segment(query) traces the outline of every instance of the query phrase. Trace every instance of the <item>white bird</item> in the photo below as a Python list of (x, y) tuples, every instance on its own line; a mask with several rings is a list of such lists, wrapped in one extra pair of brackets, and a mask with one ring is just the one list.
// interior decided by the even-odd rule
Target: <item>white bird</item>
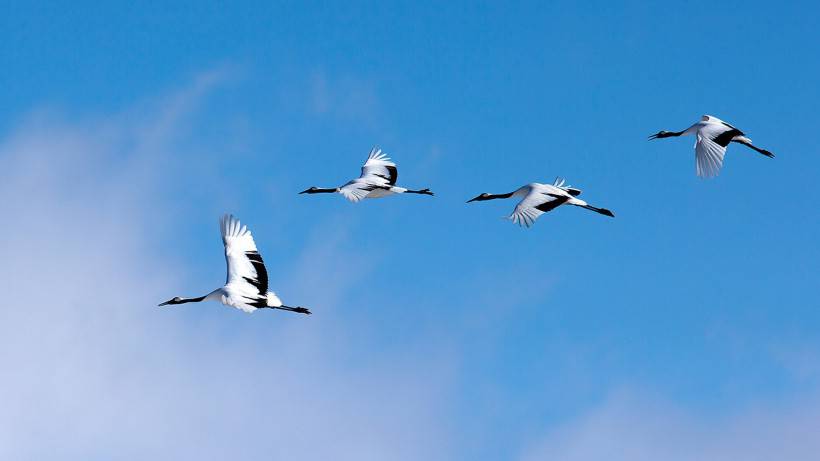
[(703, 115), (701, 120), (685, 130), (678, 132), (661, 131), (649, 137), (649, 140), (695, 134), (697, 138), (695, 143), (696, 163), (696, 172), (699, 177), (707, 178), (717, 176), (722, 167), (725, 153), (730, 141), (743, 144), (768, 157), (773, 158), (774, 154), (766, 150), (754, 146), (749, 138), (745, 136), (743, 132), (731, 125), (711, 115)]
[(511, 215), (506, 218), (521, 226), (531, 227), (539, 216), (564, 204), (579, 206), (613, 218), (615, 215), (609, 210), (595, 207), (576, 197), (581, 194), (582, 190), (564, 185), (566, 181), (557, 177), (553, 184), (530, 183), (512, 192), (504, 194), (492, 194), (484, 193), (466, 202), (481, 201), (514, 197), (522, 198)]
[(339, 193), (352, 202), (358, 202), (365, 198), (379, 198), (394, 194), (407, 193), (434, 195), (429, 189), (413, 190), (395, 185), (398, 175), (396, 164), (379, 149), (374, 147), (371, 151), (366, 162), (362, 167), (360, 177), (352, 180), (340, 187), (334, 188), (324, 188), (312, 187), (299, 193), (302, 194), (333, 193)]
[(261, 256), (258, 251), (250, 231), (232, 215), (224, 215), (220, 222), (221, 235), (224, 245), (227, 268), (227, 279), (225, 285), (204, 296), (195, 298), (186, 298), (176, 297), (158, 305), (160, 306), (180, 304), (210, 300), (217, 301), (249, 313), (261, 308), (268, 308), (284, 310), (305, 314), (311, 314), (307, 308), (285, 306), (275, 293), (268, 291), (268, 275)]

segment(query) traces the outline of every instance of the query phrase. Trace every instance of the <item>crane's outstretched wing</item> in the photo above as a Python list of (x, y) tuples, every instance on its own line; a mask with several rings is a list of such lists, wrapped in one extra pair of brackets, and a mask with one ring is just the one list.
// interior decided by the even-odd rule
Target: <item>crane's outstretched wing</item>
[(718, 175), (723, 164), (726, 148), (734, 137), (744, 135), (741, 131), (724, 122), (719, 123), (707, 123), (700, 127), (697, 132), (695, 145), (696, 161), (696, 172), (698, 176), (704, 178), (713, 177)]
[(385, 185), (395, 185), (398, 175), (396, 164), (390, 160), (390, 158), (379, 149), (374, 147), (371, 151), (366, 161), (361, 170), (360, 179), (364, 179), (377, 184), (385, 183)]
[(266, 306), (268, 287), (268, 275), (261, 256), (258, 252), (251, 233), (239, 220), (232, 215), (224, 215), (220, 222), (221, 233), (224, 245), (227, 268), (227, 275), (225, 290), (228, 295), (225, 300), (226, 304), (247, 311)]
[(375, 177), (375, 181), (361, 178), (357, 178), (348, 182), (348, 183), (339, 188), (339, 192), (348, 200), (355, 203), (367, 197), (368, 194), (374, 190), (387, 188), (391, 187), (385, 181)]
[(695, 146), (696, 158), (696, 172), (699, 177), (706, 178), (717, 176), (722, 167), (726, 149), (707, 137), (698, 134)]
[(569, 200), (569, 196), (545, 193), (536, 189), (532, 189), (518, 204), (508, 219), (521, 226), (529, 227), (533, 225), (537, 218), (541, 215), (563, 204)]
[(371, 151), (366, 162), (362, 167), (360, 177), (350, 181), (343, 186), (339, 188), (339, 192), (351, 202), (358, 202), (367, 197), (373, 191), (377, 189), (388, 189), (395, 185), (398, 174), (396, 166), (380, 149), (374, 147)]

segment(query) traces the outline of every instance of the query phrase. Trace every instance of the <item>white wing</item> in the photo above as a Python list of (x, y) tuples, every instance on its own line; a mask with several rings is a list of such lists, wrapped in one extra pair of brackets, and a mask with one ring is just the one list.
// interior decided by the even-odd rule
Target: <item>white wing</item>
[(556, 195), (550, 195), (543, 189), (536, 187), (532, 187), (530, 191), (518, 204), (508, 219), (520, 226), (531, 227), (540, 215), (557, 207), (569, 200), (570, 197), (563, 191), (556, 190)]
[(225, 255), (227, 266), (227, 277), (224, 289), (227, 295), (222, 301), (226, 304), (247, 311), (251, 311), (266, 305), (268, 285), (268, 275), (261, 256), (258, 251), (250, 231), (236, 218), (231, 215), (224, 215), (221, 220), (220, 227), (225, 250)]
[(382, 184), (395, 185), (398, 174), (396, 164), (390, 160), (390, 158), (379, 149), (374, 147), (371, 151), (366, 162), (362, 168), (360, 178), (378, 184)]
[(394, 185), (398, 175), (396, 165), (379, 149), (374, 147), (371, 151), (366, 162), (362, 167), (360, 177), (350, 181), (340, 188), (339, 192), (351, 202), (358, 202), (367, 197), (374, 191), (380, 189), (388, 189)]
[(339, 189), (339, 192), (350, 201), (355, 203), (365, 198), (373, 191), (377, 189), (386, 188), (390, 187), (387, 182), (376, 177), (372, 180), (358, 178), (350, 181)]
[(721, 123), (705, 123), (697, 131), (695, 147), (696, 159), (696, 172), (699, 177), (705, 178), (717, 176), (722, 167), (726, 148), (715, 141), (720, 135), (733, 129), (732, 127)]

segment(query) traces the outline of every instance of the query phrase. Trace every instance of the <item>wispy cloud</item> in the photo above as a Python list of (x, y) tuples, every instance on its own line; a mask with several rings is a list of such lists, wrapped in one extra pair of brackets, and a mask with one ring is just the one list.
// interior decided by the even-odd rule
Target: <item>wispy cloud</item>
[(376, 116), (379, 109), (379, 101), (375, 84), (372, 80), (348, 77), (344, 78), (331, 78), (324, 72), (318, 71), (313, 73), (310, 79), (309, 98), (309, 108), (312, 113), (319, 115), (331, 115), (350, 118), (358, 118), (369, 120)]
[(278, 94), (283, 105), (316, 121), (327, 120), (350, 123), (370, 127), (379, 126), (382, 108), (376, 79), (360, 75), (335, 75), (319, 69), (314, 71), (300, 72), (298, 78), (280, 88)]
[[(229, 74), (219, 71), (198, 76), (186, 88), (114, 113), (80, 117), (61, 111), (35, 111), (0, 139), (0, 211), (5, 219), (0, 247), (6, 262), (0, 269), (6, 288), (0, 316), (0, 360), (4, 377), (0, 402), (0, 459), (211, 459), (240, 458), (329, 459), (453, 459), (470, 446), (498, 446), (496, 427), (488, 416), (502, 413), (484, 409), (521, 401), (485, 372), (484, 357), (493, 357), (506, 342), (508, 354), (517, 354), (514, 321), (533, 313), (560, 280), (547, 265), (522, 266), (514, 272), (476, 267), (444, 280), (450, 289), (395, 293), (392, 286), (377, 286), (365, 295), (392, 308), (383, 317), (361, 312), (349, 321), (351, 294), (388, 263), (372, 248), (353, 248), (350, 221), (325, 217), (308, 243), (287, 260), (272, 262), (290, 270), (271, 275), (284, 299), (311, 306), (317, 314), (309, 318), (264, 312), (248, 315), (214, 304), (162, 310), (155, 303), (186, 291), (198, 269), (180, 263), (188, 231), (214, 233), (216, 216), (207, 216), (208, 227), (197, 226), (200, 205), (216, 209), (229, 202), (189, 204), (196, 181), (186, 179), (186, 173), (203, 182), (203, 164), (214, 161), (190, 123)], [(717, 415), (694, 413), (678, 401), (617, 392), (603, 404), (554, 427), (526, 447), (522, 460), (653, 459), (811, 459), (820, 447), (812, 431), (820, 424), (820, 401), (815, 394)], [(813, 386), (817, 379), (814, 343), (776, 350), (784, 366)], [(343, 98), (325, 94), (319, 78), (313, 101), (303, 94), (305, 105), (315, 104), (316, 114), (345, 113)], [(572, 359), (546, 361), (566, 376), (583, 345), (567, 340), (559, 355)], [(287, 242), (279, 235), (256, 234), (263, 249)], [(221, 279), (223, 268), (215, 264), (212, 281)], [(367, 320), (371, 317), (390, 320), (390, 326)], [(209, 190), (228, 186), (207, 180)]]
[(748, 408), (728, 414), (714, 415), (695, 414), (683, 407), (668, 400), (636, 392), (617, 392), (601, 405), (572, 421), (548, 432), (543, 438), (528, 449), (522, 460), (589, 461), (602, 459), (639, 461), (648, 460), (683, 460), (714, 461), (734, 459), (757, 461), (785, 459), (794, 460), (814, 460), (820, 450), (820, 440), (816, 435), (816, 428), (820, 426), (820, 399), (812, 395), (789, 403), (775, 403)]
[[(215, 459), (240, 458), (325, 459), (437, 459), (445, 456), (448, 448), (440, 412), (446, 398), (447, 382), (416, 374), (418, 357), (410, 356), (388, 362), (370, 362), (356, 354), (332, 326), (309, 318), (280, 316), (263, 311), (250, 316), (213, 304), (194, 309), (160, 310), (155, 304), (183, 287), (185, 269), (166, 251), (169, 245), (156, 220), (173, 213), (173, 200), (162, 193), (162, 172), (153, 166), (180, 143), (195, 142), (181, 126), (220, 78), (207, 74), (160, 105), (141, 105), (139, 110), (78, 121), (59, 116), (35, 117), (0, 139), (0, 193), (9, 198), (0, 204), (6, 227), (0, 247), (7, 261), (0, 270), (7, 287), (0, 316), (0, 358), (4, 375), (0, 406), (0, 457), (4, 459)], [(349, 257), (335, 242), (319, 242), (306, 249), (299, 258), (303, 267)], [(357, 367), (343, 366), (344, 360), (358, 362)], [(335, 289), (343, 293), (344, 277)]]

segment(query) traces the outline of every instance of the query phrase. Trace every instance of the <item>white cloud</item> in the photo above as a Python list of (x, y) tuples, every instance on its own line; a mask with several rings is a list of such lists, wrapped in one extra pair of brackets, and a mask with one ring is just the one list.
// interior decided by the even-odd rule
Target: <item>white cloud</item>
[[(187, 291), (194, 268), (181, 265), (182, 257), (168, 251), (169, 222), (184, 223), (189, 215), (203, 211), (176, 203), (173, 194), (193, 182), (183, 176), (167, 182), (169, 171), (207, 172), (202, 149), (191, 163), (183, 147), (200, 143), (189, 126), (191, 116), (226, 75), (218, 71), (200, 76), (186, 89), (128, 110), (98, 118), (75, 118), (52, 111), (38, 111), (0, 139), (0, 211), (4, 228), (0, 245), (5, 262), (0, 269), (5, 288), (0, 316), (2, 383), (0, 397), (0, 459), (422, 459), (457, 458), (464, 445), (493, 446), (494, 440), (467, 440), (465, 434), (493, 435), (494, 421), (481, 421), (462, 433), (453, 407), (467, 405), (451, 387), (492, 388), (497, 382), (481, 373), (474, 382), (457, 382), (456, 370), (463, 359), (497, 347), (494, 336), (503, 335), (505, 322), (521, 313), (508, 307), (518, 304), (534, 307), (554, 282), (540, 267), (519, 271), (534, 278), (478, 271), (450, 281), (454, 293), (471, 293), (457, 299), (441, 298), (439, 293), (392, 299), (424, 334), (406, 349), (391, 343), (388, 353), (366, 350), (370, 344), (384, 345), (367, 337), (383, 326), (348, 322), (342, 304), (352, 289), (383, 263), (372, 251), (364, 256), (348, 247), (344, 222), (316, 223), (317, 228), (333, 228), (332, 238), (317, 234), (293, 260), (279, 262), (293, 270), (275, 285), (286, 300), (311, 306), (316, 314), (309, 318), (265, 312), (248, 315), (213, 304), (166, 310), (155, 307), (157, 302)], [(569, 461), (598, 459), (635, 460), (813, 459), (820, 448), (813, 430), (820, 426), (820, 402), (815, 397), (751, 408), (718, 417), (693, 414), (683, 406), (661, 399), (618, 393), (600, 406), (549, 431), (528, 447), (523, 459)], [(812, 384), (817, 379), (811, 343), (800, 354), (782, 353), (783, 361)], [(455, 302), (481, 307), (481, 316), (464, 309), (447, 310)], [(262, 248), (287, 241), (272, 234)], [(451, 316), (448, 322), (426, 321), (444, 312)], [(214, 260), (220, 263), (218, 239), (214, 236)], [(220, 280), (222, 267), (207, 268)], [(215, 233), (213, 226), (187, 230)], [(343, 262), (357, 270), (339, 272)], [(367, 321), (360, 311), (354, 321)]]
[[(441, 420), (449, 382), (434, 377), (446, 364), (411, 354), (395, 361), (371, 362), (350, 348), (336, 326), (318, 319), (259, 312), (250, 316), (215, 304), (165, 311), (155, 304), (179, 292), (186, 281), (177, 258), (164, 252), (167, 242), (157, 221), (172, 215), (177, 208), (163, 193), (162, 172), (155, 166), (166, 163), (172, 147), (186, 142), (187, 131), (179, 128), (219, 78), (207, 74), (157, 107), (152, 104), (101, 119), (72, 120), (52, 114), (37, 114), (0, 140), (0, 194), (6, 198), (0, 205), (5, 229), (0, 247), (5, 259), (0, 275), (7, 284), (0, 316), (0, 362), (3, 368), (0, 420), (0, 459), (434, 459), (446, 456), (448, 448)], [(344, 256), (331, 243), (307, 248), (300, 260), (303, 267), (319, 256), (325, 263)], [(338, 285), (325, 288), (342, 293), (355, 279), (342, 280)], [(340, 296), (327, 293), (327, 303)]]
[(362, 121), (371, 124), (377, 120), (380, 108), (376, 85), (373, 81), (361, 78), (345, 77), (330, 79), (325, 72), (318, 71), (312, 74), (309, 81), (308, 98), (309, 104), (307, 108), (310, 114), (325, 116), (330, 115), (338, 118)]
[(716, 416), (692, 413), (684, 408), (666, 400), (633, 393), (618, 392), (603, 404), (577, 419), (551, 431), (527, 450), (522, 460), (582, 461), (607, 459), (612, 460), (646, 461), (663, 460), (673, 461), (682, 460), (702, 461), (737, 460), (756, 461), (773, 460), (815, 460), (820, 452), (820, 440), (817, 436), (817, 429), (820, 425), (820, 401), (815, 397), (806, 397), (790, 403), (776, 402)]

